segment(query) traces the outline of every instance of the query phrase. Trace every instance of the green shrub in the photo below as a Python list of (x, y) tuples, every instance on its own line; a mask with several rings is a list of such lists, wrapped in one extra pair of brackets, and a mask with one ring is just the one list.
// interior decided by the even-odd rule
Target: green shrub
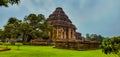
[(11, 43), (10, 42), (6, 42), (2, 44), (6, 46), (6, 47), (7, 49), (10, 44), (11, 46)]
[(0, 48), (3, 44), (3, 42), (0, 42)]
[(11, 45), (15, 45), (15, 42), (11, 42)]
[(48, 34), (44, 33), (42, 36), (43, 39), (49, 39), (50, 38)]
[(120, 57), (120, 37), (111, 37), (113, 38), (108, 38), (103, 40), (102, 45), (102, 51), (106, 54), (111, 54), (109, 53), (116, 54)]
[(15, 43), (16, 47), (17, 45), (17, 50), (19, 50), (19, 47), (23, 45), (23, 43)]
[(3, 42), (0, 42), (0, 45), (3, 45)]

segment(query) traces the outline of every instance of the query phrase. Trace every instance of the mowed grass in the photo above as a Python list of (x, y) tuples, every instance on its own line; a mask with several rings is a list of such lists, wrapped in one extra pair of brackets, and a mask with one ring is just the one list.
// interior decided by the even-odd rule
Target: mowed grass
[(112, 54), (108, 55), (107, 55), (101, 52), (103, 51), (101, 49), (95, 50), (80, 51), (73, 50), (61, 49), (53, 48), (53, 46), (21, 46), (19, 51), (18, 49), (17, 51), (17, 47), (15, 46), (10, 46), (8, 47), (12, 49), (8, 51), (0, 51), (0, 57), (117, 57), (117, 56)]

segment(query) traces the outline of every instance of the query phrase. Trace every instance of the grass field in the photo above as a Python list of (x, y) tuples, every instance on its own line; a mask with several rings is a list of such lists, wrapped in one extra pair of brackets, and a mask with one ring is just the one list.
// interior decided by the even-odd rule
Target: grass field
[(9, 51), (0, 51), (0, 57), (118, 57), (112, 54), (110, 55), (104, 55), (106, 54), (102, 53), (101, 49), (97, 50), (93, 50), (83, 51), (70, 50), (62, 49), (53, 48), (52, 46), (21, 46), (19, 51), (18, 49), (17, 51), (17, 47), (15, 46), (10, 46), (8, 47), (12, 49)]

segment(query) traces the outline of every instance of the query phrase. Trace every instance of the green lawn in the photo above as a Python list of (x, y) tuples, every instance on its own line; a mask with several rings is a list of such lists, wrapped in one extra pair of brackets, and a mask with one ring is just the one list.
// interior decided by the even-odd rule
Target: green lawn
[(51, 46), (21, 46), (19, 51), (18, 49), (17, 51), (17, 47), (15, 46), (10, 46), (8, 47), (12, 49), (9, 51), (0, 51), (0, 57), (114, 57), (116, 56), (112, 54), (110, 55), (106, 55), (103, 53), (102, 53), (101, 49), (97, 50), (82, 51), (71, 50), (61, 49), (54, 48)]

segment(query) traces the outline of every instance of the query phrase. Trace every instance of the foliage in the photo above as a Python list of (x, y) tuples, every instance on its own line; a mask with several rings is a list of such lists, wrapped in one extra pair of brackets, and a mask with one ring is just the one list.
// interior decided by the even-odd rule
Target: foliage
[(8, 22), (4, 27), (4, 37), (7, 38), (17, 38), (18, 37), (20, 33), (19, 34), (20, 30), (19, 32), (19, 26), (21, 22), (22, 21), (17, 19), (17, 18), (12, 17), (10, 18), (9, 18)]
[(42, 36), (43, 39), (48, 39), (50, 37), (47, 33), (43, 33)]
[(0, 29), (0, 39), (4, 38), (3, 37), (3, 31), (4, 30)]
[(103, 36), (95, 34), (91, 34), (90, 36), (90, 34), (86, 34), (86, 39), (89, 40), (98, 41), (103, 42), (101, 41), (105, 38)]
[(37, 14), (29, 14), (27, 17), (26, 15), (23, 21), (22, 21), (18, 19), (13, 17), (9, 18), (8, 22), (7, 23), (4, 27), (4, 31), (2, 33), (0, 30), (0, 35), (3, 33), (4, 38), (10, 38), (8, 39), (14, 38), (18, 38), (19, 36), (23, 36), (23, 42), (29, 42), (31, 39), (36, 38), (42, 37), (45, 38), (51, 38), (49, 36), (49, 32), (52, 32), (54, 28), (52, 27), (54, 26), (50, 25), (44, 16), (45, 15), (40, 14), (36, 15)]
[(22, 41), (26, 42), (27, 40), (28, 39), (33, 38), (37, 38), (42, 36), (40, 34), (44, 31), (42, 31), (41, 27), (43, 24), (45, 20), (45, 19), (44, 15), (40, 14), (36, 15), (37, 14), (30, 14), (27, 16), (25, 16), (24, 21), (25, 22), (27, 23), (27, 27), (23, 25), (24, 27), (25, 29), (26, 27), (25, 31), (23, 31), (24, 40)]
[(0, 42), (0, 48), (3, 44), (3, 42)]
[(23, 43), (15, 43), (16, 47), (17, 45), (17, 50), (19, 50), (19, 47), (23, 45)]
[(120, 51), (119, 53), (120, 49), (120, 37), (111, 37), (113, 38), (108, 38), (103, 41), (102, 44), (102, 49), (105, 54), (110, 54), (110, 53), (114, 54), (118, 54), (120, 57)]
[(0, 45), (3, 45), (3, 42), (0, 42)]
[(13, 5), (14, 4), (19, 4), (20, 0), (0, 0), (0, 6), (3, 6), (8, 7), (9, 4)]
[(11, 43), (10, 42), (6, 42), (2, 44), (6, 46), (6, 47), (7, 49), (10, 44), (11, 46)]

